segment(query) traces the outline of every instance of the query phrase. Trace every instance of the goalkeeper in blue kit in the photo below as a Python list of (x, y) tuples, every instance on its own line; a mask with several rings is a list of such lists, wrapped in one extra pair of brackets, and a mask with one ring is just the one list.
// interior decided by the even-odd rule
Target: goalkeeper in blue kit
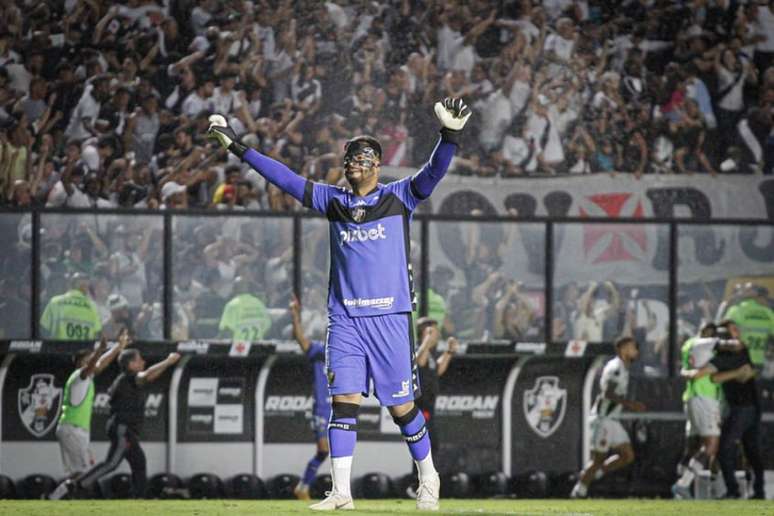
[(387, 407), (405, 439), (419, 472), (416, 506), (421, 510), (437, 510), (440, 487), (439, 477), (433, 464), (424, 416), (413, 402), (420, 393), (416, 365), (411, 315), (414, 299), (409, 261), (409, 222), (418, 204), (429, 196), (445, 174), (461, 139), (461, 132), (471, 113), (462, 100), (448, 98), (434, 105), (435, 114), (442, 124), (439, 140), (428, 161), (415, 175), (384, 185), (378, 183), (382, 150), (378, 141), (370, 136), (358, 136), (348, 141), (345, 147), (344, 172), (351, 189), (309, 181), (293, 172), (284, 165), (240, 143), (222, 115), (211, 115), (208, 135), (256, 170), (267, 180), (310, 208), (326, 215), (329, 221), (331, 259), (328, 304), (328, 333), (326, 347), (326, 366), (332, 409), (328, 430), (333, 482), (333, 489), (324, 500), (310, 507), (315, 510), (353, 509), (350, 481), (351, 464), (356, 441), (357, 416), (363, 395), (368, 395), (370, 383), (380, 404)]

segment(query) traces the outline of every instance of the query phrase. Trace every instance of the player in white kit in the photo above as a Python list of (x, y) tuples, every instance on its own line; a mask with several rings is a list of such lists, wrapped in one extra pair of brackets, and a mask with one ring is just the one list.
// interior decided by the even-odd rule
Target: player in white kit
[(645, 405), (637, 401), (626, 399), (628, 389), (630, 365), (639, 357), (639, 347), (634, 337), (622, 337), (615, 342), (616, 356), (605, 364), (600, 380), (600, 392), (592, 409), (591, 426), (591, 445), (592, 459), (580, 473), (580, 477), (570, 494), (572, 498), (587, 498), (589, 485), (606, 474), (624, 467), (633, 462), (634, 454), (628, 434), (617, 418), (624, 408), (630, 411), (641, 412), (645, 410)]

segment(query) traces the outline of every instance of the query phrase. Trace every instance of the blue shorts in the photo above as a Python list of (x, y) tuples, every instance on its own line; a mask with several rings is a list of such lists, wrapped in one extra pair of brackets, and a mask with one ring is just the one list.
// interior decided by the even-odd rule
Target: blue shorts
[(358, 317), (349, 317), (345, 315), (329, 315), (326, 351), (326, 366), (331, 395), (362, 393), (367, 396), (370, 390), (368, 384), (373, 383), (375, 395), (383, 406), (399, 405), (413, 400), (421, 394), (415, 358), (411, 313), (396, 313), (378, 316)]

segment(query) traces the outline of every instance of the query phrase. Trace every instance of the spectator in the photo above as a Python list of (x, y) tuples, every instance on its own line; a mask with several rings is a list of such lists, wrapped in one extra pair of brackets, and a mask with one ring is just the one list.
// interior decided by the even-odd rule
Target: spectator
[(102, 326), (96, 306), (89, 296), (90, 281), (88, 277), (80, 273), (75, 273), (70, 279), (70, 290), (58, 296), (53, 297), (46, 306), (40, 320), (41, 332), (45, 337), (60, 340), (93, 340), (101, 334)]
[(246, 279), (238, 276), (234, 280), (234, 297), (225, 305), (219, 326), (219, 337), (228, 338), (235, 340), (244, 340), (253, 342), (261, 340), (271, 327), (271, 320), (263, 302), (251, 293), (252, 287)]

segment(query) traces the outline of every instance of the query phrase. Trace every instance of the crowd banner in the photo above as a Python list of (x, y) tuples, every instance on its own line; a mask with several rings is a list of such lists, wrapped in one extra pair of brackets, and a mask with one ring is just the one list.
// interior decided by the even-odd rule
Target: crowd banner
[[(463, 178), (450, 178), (439, 185), (424, 213), (455, 215), (517, 215), (522, 219), (518, 225), (489, 224), (455, 223), (432, 222), (430, 226), (430, 248), (442, 250), (433, 255), (433, 266), (444, 265), (460, 272), (469, 268), (465, 252), (472, 237), (480, 245), (487, 245), (502, 258), (503, 269), (513, 271), (525, 285), (540, 286), (544, 280), (544, 248), (545, 226), (541, 223), (529, 224), (533, 216), (574, 217), (571, 223), (554, 222), (554, 285), (561, 286), (573, 281), (605, 277), (618, 277), (623, 285), (667, 285), (669, 280), (670, 250), (669, 224), (583, 224), (583, 218), (635, 219), (646, 223), (649, 219), (680, 218), (701, 220), (746, 218), (774, 222), (774, 180), (757, 176), (730, 176), (714, 178), (701, 176), (654, 176), (637, 180), (629, 176), (619, 176), (612, 180), (607, 176), (594, 176), (514, 180), (508, 181), (482, 178), (474, 184)], [(771, 258), (774, 254), (774, 226), (684, 224), (679, 226), (677, 250), (679, 257), (681, 283), (727, 279), (729, 270), (743, 271), (749, 275), (771, 275)]]
[[(465, 177), (449, 175), (438, 186), (422, 211), (440, 214), (470, 215), (473, 209), (479, 209), (486, 215), (500, 215), (517, 214), (522, 217), (542, 216), (561, 217), (598, 217), (667, 218), (672, 217), (706, 219), (721, 218), (774, 220), (774, 178), (760, 175), (723, 175), (716, 177), (705, 175), (646, 175), (637, 180), (632, 174), (617, 174), (614, 178), (607, 174), (593, 174), (501, 179), (494, 178)], [(389, 167), (382, 167), (382, 174), (386, 179), (402, 177), (415, 173), (416, 169)]]

